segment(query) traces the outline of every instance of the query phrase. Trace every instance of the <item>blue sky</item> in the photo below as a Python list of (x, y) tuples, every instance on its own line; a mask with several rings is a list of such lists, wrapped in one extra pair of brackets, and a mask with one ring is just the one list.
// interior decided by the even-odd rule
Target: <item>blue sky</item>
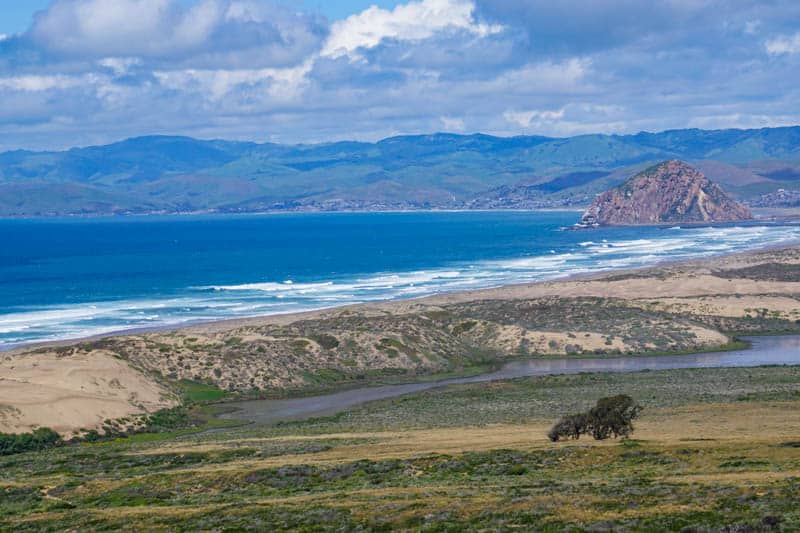
[[(282, 4), (302, 10), (316, 11), (333, 20), (345, 18), (350, 15), (364, 10), (373, 5), (390, 9), (401, 3), (400, 0), (306, 0), (302, 1), (288, 0), (281, 0)], [(36, 12), (47, 8), (52, 0), (0, 0), (0, 32), (5, 34), (23, 32), (31, 25), (33, 16)]]
[(332, 19), (341, 19), (364, 10), (373, 5), (383, 8), (391, 9), (402, 2), (398, 0), (306, 0), (302, 2), (293, 2), (290, 0), (285, 0), (286, 4), (295, 6), (299, 9), (306, 8), (318, 11)]
[(622, 133), (680, 128), (746, 128), (800, 124), (800, 2), (793, 0), (415, 0), (360, 1), (356, 0), (0, 0), (0, 149), (55, 149), (108, 142), (137, 135), (168, 134), (278, 142), (314, 142), (345, 139), (374, 140), (393, 135), (440, 131), (563, 136), (587, 133)]
[(33, 14), (38, 10), (46, 8), (50, 0), (0, 0), (0, 29), (0, 33), (14, 33), (24, 31), (31, 23)]

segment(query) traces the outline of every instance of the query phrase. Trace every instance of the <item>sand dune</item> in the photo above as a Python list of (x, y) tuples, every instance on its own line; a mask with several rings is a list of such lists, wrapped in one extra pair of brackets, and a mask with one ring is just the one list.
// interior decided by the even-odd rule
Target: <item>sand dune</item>
[[(557, 281), (445, 294), (413, 300), (370, 303), (308, 313), (223, 321), (173, 330), (129, 334), (101, 340), (64, 342), (36, 349), (29, 347), (0, 354), (0, 432), (23, 432), (45, 425), (67, 435), (83, 429), (101, 428), (105, 420), (123, 418), (175, 405), (176, 400), (167, 387), (145, 372), (177, 379), (208, 381), (228, 390), (279, 390), (314, 385), (314, 375), (337, 372), (343, 379), (353, 373), (378, 373), (392, 370), (423, 374), (447, 371), (472, 363), (464, 354), (477, 347), (500, 358), (520, 355), (523, 343), (528, 354), (599, 353), (639, 353), (651, 350), (691, 351), (725, 345), (729, 330), (769, 333), (775, 329), (796, 332), (800, 313), (800, 246), (790, 248), (664, 265), (646, 269), (614, 272)], [(586, 303), (585, 297), (600, 299)]]
[(171, 406), (177, 403), (168, 390), (151, 378), (108, 353), (94, 352), (65, 357), (50, 353), (36, 353), (0, 359), (0, 432), (23, 432), (45, 426), (67, 435), (81, 428), (97, 428), (107, 419), (118, 419)]

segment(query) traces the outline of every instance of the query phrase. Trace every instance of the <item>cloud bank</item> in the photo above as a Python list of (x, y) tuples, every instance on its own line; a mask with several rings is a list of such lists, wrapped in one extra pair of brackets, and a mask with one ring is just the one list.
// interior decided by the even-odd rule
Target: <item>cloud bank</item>
[(395, 134), (440, 131), (565, 135), (595, 132), (616, 133), (688, 127), (758, 127), (800, 123), (800, 4), (792, 0), (753, 1), (737, 0), (561, 0), (411, 0), (392, 9), (372, 7), (338, 21), (266, 0), (54, 0), (22, 34), (0, 36), (0, 150), (23, 148), (55, 148), (105, 142), (142, 134), (173, 134), (286, 142), (311, 142), (341, 139), (374, 139)]

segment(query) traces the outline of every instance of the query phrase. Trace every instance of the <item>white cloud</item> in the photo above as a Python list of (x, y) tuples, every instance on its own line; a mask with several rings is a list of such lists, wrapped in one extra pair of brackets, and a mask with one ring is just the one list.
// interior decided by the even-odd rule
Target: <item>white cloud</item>
[(572, 105), (565, 106), (570, 109), (574, 108), (578, 110), (594, 116), (614, 116), (622, 113), (626, 110), (623, 106), (619, 105), (595, 104), (591, 103), (581, 103)]
[(23, 75), (14, 77), (0, 78), (0, 89), (33, 92), (38, 92), (56, 89), (67, 89), (82, 86), (92, 80), (91, 76), (44, 75)]
[(506, 121), (526, 130), (532, 128), (538, 131), (545, 131), (555, 134), (571, 135), (591, 132), (598, 133), (609, 133), (623, 130), (626, 123), (618, 119), (623, 115), (625, 108), (619, 105), (596, 104), (587, 102), (569, 103), (558, 109), (548, 110), (508, 110), (502, 115)]
[(533, 125), (540, 126), (548, 122), (560, 121), (564, 116), (565, 112), (564, 108), (556, 110), (546, 110), (506, 111), (503, 115), (505, 119), (509, 122), (517, 124), (523, 128), (528, 128)]
[(9, 38), (10, 36), (8, 34), (4, 34), (0, 33), (0, 42), (1, 42)]
[(527, 64), (520, 68), (506, 72), (494, 80), (495, 89), (501, 89), (520, 91), (541, 91), (550, 93), (558, 91), (568, 92), (578, 90), (580, 83), (590, 71), (592, 62), (587, 58), (572, 58), (561, 62), (549, 62)]
[[(177, 28), (186, 28), (185, 18), (197, 18), (187, 13), (180, 13), (172, 0), (118, 0), (112, 3), (102, 0), (56, 0), (51, 7), (36, 18), (31, 32), (35, 40), (54, 52), (70, 54), (99, 54), (105, 56), (156, 55), (176, 46), (186, 46), (191, 38), (197, 39), (197, 31), (192, 35), (185, 29), (179, 32)], [(202, 3), (188, 11), (205, 10), (207, 3)]]
[(502, 31), (503, 27), (498, 25), (489, 25), (477, 22), (473, 15), (475, 6), (472, 0), (421, 0), (398, 5), (391, 11), (374, 6), (333, 24), (329, 37), (322, 51), (322, 55), (334, 58), (345, 56), (355, 57), (359, 48), (371, 48), (380, 44), (383, 39), (389, 38), (409, 41), (427, 39), (442, 31), (451, 30), (462, 30), (481, 37)]
[(795, 125), (797, 122), (797, 117), (743, 113), (739, 112), (734, 113), (691, 117), (688, 123), (688, 127), (692, 128), (711, 129), (720, 129), (739, 128), (743, 129), (752, 128), (777, 127)]
[(263, 2), (257, 1), (232, 1), (225, 11), (225, 16), (226, 20), (234, 21), (262, 23), (269, 21), (272, 13)]
[(205, 42), (222, 19), (222, 7), (214, 0), (205, 0), (187, 11), (183, 17), (179, 18), (173, 34), (174, 46), (187, 48), (197, 46)]
[(53, 55), (72, 58), (137, 57), (148, 61), (190, 68), (252, 68), (296, 65), (318, 50), (326, 33), (323, 23), (315, 15), (299, 13), (263, 0), (123, 0), (55, 0), (51, 6), (36, 17), (26, 37), (37, 46)]
[(800, 53), (800, 31), (791, 36), (781, 36), (770, 40), (765, 43), (765, 48), (770, 55), (779, 55)]
[(308, 82), (306, 76), (312, 67), (310, 60), (297, 67), (292, 68), (276, 69), (200, 70), (190, 69), (179, 71), (158, 71), (153, 73), (161, 85), (169, 89), (184, 91), (198, 91), (209, 96), (211, 101), (220, 101), (237, 88), (263, 83), (266, 84), (266, 95), (284, 101), (292, 100), (300, 96)]
[(125, 75), (133, 66), (141, 65), (142, 61), (138, 58), (124, 57), (109, 57), (101, 59), (97, 63), (99, 66), (104, 67), (112, 71), (117, 76)]
[(442, 116), (440, 120), (444, 129), (451, 132), (462, 132), (466, 129), (464, 120), (462, 118)]
[(270, 0), (51, 0), (49, 8), (37, 16), (30, 30), (0, 38), (0, 134), (6, 147), (87, 144), (153, 132), (250, 139), (306, 142), (348, 138), (372, 140), (394, 134), (468, 130), (509, 135), (532, 133), (558, 136), (579, 133), (654, 130), (691, 126), (716, 127), (797, 123), (800, 119), (791, 114), (800, 95), (795, 59), (800, 57), (800, 1), (774, 0), (767, 9), (756, 0), (742, 0), (742, 7), (720, 19), (718, 7), (727, 0), (658, 0), (646, 5), (636, 0), (400, 0), (392, 10), (373, 7), (332, 24), (319, 15), (295, 7), (304, 2)]

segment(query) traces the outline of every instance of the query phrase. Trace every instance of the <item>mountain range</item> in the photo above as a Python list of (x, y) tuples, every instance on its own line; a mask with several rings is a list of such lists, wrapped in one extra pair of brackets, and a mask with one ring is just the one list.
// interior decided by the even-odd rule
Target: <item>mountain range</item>
[(320, 144), (296, 145), (194, 139), (189, 137), (158, 136), (138, 137), (107, 145), (56, 151), (13, 151), (0, 154), (0, 216), (35, 216), (199, 212), (255, 212), (277, 210), (328, 210), (536, 208), (588, 205), (597, 193), (620, 184), (643, 169), (666, 159), (685, 159), (738, 200), (756, 205), (780, 190), (800, 190), (800, 126), (744, 130), (707, 130), (691, 129), (627, 135), (583, 135), (565, 138), (534, 136), (500, 137), (485, 135), (436, 134), (392, 137), (374, 143), (346, 141)]

